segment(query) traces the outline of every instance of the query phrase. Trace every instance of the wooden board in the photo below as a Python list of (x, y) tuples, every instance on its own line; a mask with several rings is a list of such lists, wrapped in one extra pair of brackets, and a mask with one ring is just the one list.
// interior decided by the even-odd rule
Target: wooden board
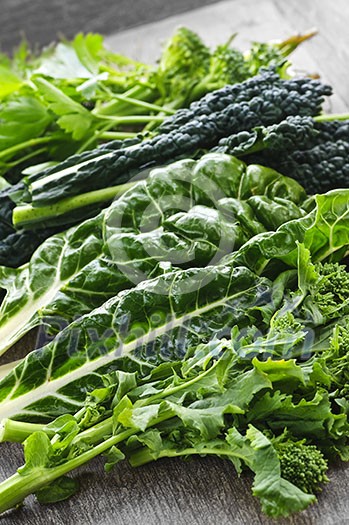
[(0, 37), (0, 50), (10, 52), (23, 36), (30, 42), (31, 46), (43, 46), (48, 44), (59, 35), (63, 35), (67, 38), (72, 38), (77, 32), (98, 32), (106, 34), (143, 24), (150, 21), (160, 20), (176, 13), (185, 12), (212, 3), (218, 0), (176, 0), (176, 2), (156, 0), (97, 0), (0, 0), (0, 7), (1, 28)]
[[(133, 470), (125, 463), (118, 465), (110, 475), (103, 474), (103, 460), (98, 459), (75, 473), (81, 484), (81, 493), (69, 501), (44, 508), (30, 498), (26, 506), (3, 517), (0, 524), (25, 523), (29, 525), (110, 525), (228, 525), (275, 524), (261, 514), (258, 501), (251, 496), (251, 478), (246, 475), (238, 479), (231, 464), (226, 461), (204, 458), (186, 462), (175, 460), (166, 460)], [(335, 87), (336, 94), (326, 108), (335, 111), (347, 111), (349, 104), (349, 86), (347, 69), (349, 50), (349, 34), (346, 28), (349, 14), (349, 3), (345, 0), (301, 0), (230, 0), (111, 36), (107, 40), (110, 47), (140, 59), (156, 60), (160, 43), (179, 25), (185, 25), (199, 32), (210, 45), (221, 42), (238, 30), (236, 43), (246, 49), (251, 40), (262, 40), (273, 37), (282, 38), (314, 26), (318, 27), (320, 35), (303, 46), (294, 56), (297, 68), (318, 73)], [(347, 497), (347, 488), (349, 481), (349, 468), (341, 465), (332, 468), (330, 474), (331, 482), (320, 496), (318, 505), (290, 519), (278, 521), (281, 525), (337, 525), (347, 523), (349, 518), (349, 501)], [(8, 477), (23, 460), (20, 446), (6, 444), (0, 446), (0, 479)]]

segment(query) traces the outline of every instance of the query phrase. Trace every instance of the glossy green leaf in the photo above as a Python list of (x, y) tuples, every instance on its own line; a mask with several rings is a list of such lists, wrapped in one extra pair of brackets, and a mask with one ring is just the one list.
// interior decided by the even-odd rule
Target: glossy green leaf
[[(33, 255), (29, 264), (16, 270), (0, 267), (0, 286), (8, 291), (0, 310), (0, 354), (8, 348), (33, 326), (42, 324), (44, 320), (57, 332), (65, 324), (97, 307), (120, 291), (167, 271), (160, 263), (167, 260), (173, 267), (185, 268), (217, 264), (223, 256), (235, 251), (256, 233), (265, 232), (267, 219), (256, 215), (252, 199), (265, 192), (264, 200), (269, 222), (280, 223), (280, 209), (289, 210), (289, 202), (285, 200), (286, 195), (297, 206), (302, 200), (302, 189), (293, 181), (273, 172), (257, 170), (266, 179), (255, 184), (255, 176), (251, 166), (245, 171), (244, 164), (231, 157), (220, 154), (210, 154), (197, 161), (183, 160), (161, 169), (154, 170), (147, 179), (136, 184), (96, 218), (88, 220), (64, 233), (48, 238)], [(303, 215), (301, 209), (297, 207), (293, 216)]]

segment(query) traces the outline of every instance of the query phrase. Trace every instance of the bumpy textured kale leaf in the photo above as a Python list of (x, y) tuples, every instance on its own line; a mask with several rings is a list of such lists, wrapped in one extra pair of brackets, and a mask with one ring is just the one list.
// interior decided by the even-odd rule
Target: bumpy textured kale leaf
[[(10, 227), (13, 221), (17, 229), (26, 228), (46, 230), (29, 236), (21, 232), (15, 235), (14, 229), (2, 235), (3, 243), (1, 254), (4, 261), (7, 256), (11, 266), (18, 266), (28, 260), (35, 247), (53, 231), (58, 231), (96, 214), (102, 208), (108, 205), (113, 197), (109, 191), (93, 194), (93, 190), (101, 190), (122, 184), (141, 171), (186, 155), (193, 155), (198, 149), (215, 147), (222, 137), (258, 126), (274, 124), (290, 115), (315, 115), (319, 113), (324, 95), (330, 94), (329, 88), (309, 79), (283, 81), (274, 72), (264, 72), (259, 76), (239, 84), (223, 88), (208, 95), (185, 110), (181, 110), (164, 121), (155, 137), (142, 141), (136, 138), (122, 142), (109, 143), (105, 146), (70, 158), (54, 167), (48, 168), (44, 171), (24, 178), (22, 189), (17, 188), (15, 200), (17, 204), (12, 218), (5, 219)], [(21, 241), (23, 245), (20, 255), (12, 261), (10, 246)], [(54, 203), (62, 203), (66, 197), (72, 198), (68, 208), (50, 207)], [(88, 187), (88, 204), (83, 197)], [(9, 196), (0, 193), (0, 198)], [(12, 210), (14, 205), (10, 202)]]
[(324, 96), (330, 94), (330, 88), (314, 80), (300, 79), (284, 81), (273, 72), (265, 72), (258, 76), (236, 85), (223, 88), (204, 97), (198, 102), (193, 103), (188, 109), (178, 111), (173, 117), (168, 117), (160, 127), (156, 137), (128, 149), (121, 149), (112, 154), (102, 155), (85, 164), (83, 154), (79, 163), (66, 172), (60, 170), (59, 165), (49, 170), (41, 176), (39, 181), (28, 181), (31, 202), (35, 205), (47, 205), (63, 198), (85, 192), (87, 187), (91, 190), (123, 183), (127, 181), (135, 170), (180, 156), (191, 154), (199, 148), (210, 148), (216, 145), (220, 138), (232, 133), (248, 129), (260, 125), (269, 125), (281, 121), (289, 115), (311, 116), (319, 113)]
[(349, 127), (347, 121), (319, 122), (309, 117), (292, 116), (286, 118), (283, 122), (266, 127), (258, 127), (254, 130), (241, 132), (220, 140), (219, 144), (215, 150), (235, 155), (248, 161), (264, 164), (276, 169), (285, 175), (293, 177), (300, 182), (309, 193), (321, 193), (339, 187), (347, 188), (349, 184), (349, 166), (347, 162), (349, 147)]

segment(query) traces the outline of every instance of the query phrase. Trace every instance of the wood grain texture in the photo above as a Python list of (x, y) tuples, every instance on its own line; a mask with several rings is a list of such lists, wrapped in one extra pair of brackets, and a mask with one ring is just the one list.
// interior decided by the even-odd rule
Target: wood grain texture
[[(6, 514), (1, 520), (1, 525), (12, 525), (19, 522), (34, 525), (172, 525), (270, 525), (277, 523), (261, 515), (258, 501), (251, 494), (251, 477), (246, 475), (238, 479), (230, 462), (207, 458), (197, 459), (187, 462), (176, 460), (165, 460), (133, 470), (125, 463), (120, 464), (107, 476), (103, 471), (103, 462), (100, 458), (75, 472), (81, 484), (80, 494), (65, 502), (47, 507), (40, 506), (31, 497), (24, 508)], [(301, 0), (230, 0), (110, 36), (107, 41), (112, 49), (146, 60), (155, 60), (159, 52), (159, 43), (167, 37), (176, 26), (183, 24), (199, 32), (209, 44), (221, 43), (234, 32), (239, 32), (236, 42), (241, 48), (247, 48), (251, 40), (264, 40), (272, 37), (282, 38), (314, 26), (318, 27), (320, 35), (297, 51), (293, 59), (299, 69), (318, 73), (335, 87), (336, 94), (327, 108), (336, 111), (349, 110), (349, 87), (347, 69), (349, 49), (349, 34), (345, 31), (349, 13), (349, 3), (345, 0)], [(318, 504), (293, 518), (277, 521), (281, 525), (343, 525), (349, 522), (349, 500), (346, 495), (349, 479), (349, 468), (339, 465), (332, 468), (330, 474), (331, 482), (319, 497)], [(6, 444), (0, 447), (0, 479), (8, 477), (23, 460), (20, 446)], [(70, 25), (72, 32), (85, 29), (88, 15), (96, 12), (93, 2), (86, 2), (87, 10), (78, 19), (75, 3), (62, 1), (67, 19), (74, 13), (75, 18)], [(107, 33), (111, 25), (107, 19), (111, 12), (107, 8), (97, 17), (94, 29)], [(34, 335), (17, 345), (17, 354), (8, 353), (5, 359), (13, 358), (34, 345)], [(24, 12), (33, 17), (39, 3), (11, 0), (11, 6), (26, 5)], [(55, 0), (50, 3), (51, 15), (62, 7)], [(48, 14), (43, 12), (43, 20), (49, 20)], [(50, 33), (54, 36), (56, 26), (52, 27)], [(6, 1), (8, 18), (10, 2)], [(110, 8), (112, 2), (104, 2)], [(153, 6), (161, 3), (153, 1)], [(120, 6), (120, 17), (123, 12)]]
[(283, 19), (292, 20), (292, 27), (303, 27), (310, 19), (314, 26), (318, 28), (319, 34), (311, 43), (311, 55), (317, 70), (321, 75), (324, 81), (328, 82), (335, 87), (336, 95), (336, 111), (348, 111), (349, 99), (348, 67), (349, 61), (349, 33), (348, 29), (349, 17), (349, 5), (347, 0), (325, 1), (302, 0), (302, 2), (295, 0), (282, 1), (278, 0), (273, 0), (274, 6)]
[(79, 31), (88, 32), (100, 32), (107, 34), (151, 21), (160, 20), (173, 14), (187, 11), (208, 4), (213, 3), (218, 0), (176, 0), (176, 2), (156, 0), (98, 0), (0, 0), (1, 18), (0, 50), (10, 51), (17, 45), (20, 38), (24, 35), (32, 45), (47, 45), (61, 33), (69, 38)]

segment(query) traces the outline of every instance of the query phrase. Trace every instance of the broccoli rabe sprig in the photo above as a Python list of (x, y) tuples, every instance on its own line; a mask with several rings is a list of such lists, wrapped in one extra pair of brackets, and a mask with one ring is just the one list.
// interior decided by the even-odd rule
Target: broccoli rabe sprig
[(322, 359), (331, 378), (331, 382), (332, 388), (336, 388), (335, 393), (336, 397), (343, 397), (349, 400), (349, 325), (347, 324), (342, 325), (337, 324), (333, 330), (333, 334), (329, 342), (328, 348), (321, 354), (320, 359)]
[(279, 458), (282, 478), (287, 480), (307, 494), (316, 494), (321, 491), (321, 485), (329, 481), (327, 475), (328, 463), (322, 452), (314, 445), (306, 444), (305, 440), (297, 441), (287, 438), (284, 434), (272, 442)]
[(338, 317), (349, 314), (349, 275), (345, 266), (338, 263), (317, 263), (314, 267), (317, 277), (314, 282), (310, 284), (309, 289), (311, 302), (313, 306), (313, 312), (315, 308), (325, 317), (329, 319)]
[(247, 79), (250, 75), (242, 52), (235, 48), (231, 47), (231, 43), (235, 35), (234, 35), (223, 45), (217, 46), (211, 55), (209, 63), (209, 70), (202, 80), (194, 86), (190, 94), (190, 102), (200, 98), (208, 92), (222, 88), (227, 84), (233, 84), (241, 82)]
[(257, 74), (264, 67), (274, 66), (279, 75), (283, 77), (289, 63), (284, 59), (297, 48), (299, 44), (313, 36), (315, 32), (309, 32), (303, 35), (295, 35), (282, 42), (272, 42), (264, 43), (254, 42), (250, 50), (244, 54), (231, 44), (236, 35), (232, 35), (226, 43), (210, 50), (196, 33), (186, 27), (179, 27), (175, 33), (167, 43), (160, 58), (159, 63), (154, 79), (161, 96), (157, 103), (162, 104), (166, 103), (166, 107), (177, 108), (186, 106), (208, 93), (221, 88), (228, 84), (233, 84), (241, 82)]
[(282, 315), (274, 316), (271, 323), (271, 330), (276, 333), (293, 333), (300, 332), (304, 330), (304, 326), (299, 322), (295, 318), (292, 312), (288, 311)]
[(258, 356), (265, 359), (272, 357), (275, 358), (287, 358), (291, 353), (293, 357), (297, 355), (296, 349), (301, 348), (306, 336), (306, 329), (294, 316), (290, 311), (279, 311), (271, 320), (270, 327), (267, 333), (263, 334), (255, 327), (249, 327), (241, 331), (235, 326), (232, 331), (232, 339), (231, 344), (240, 360), (250, 360), (254, 357)]
[(285, 57), (281, 52), (278, 46), (269, 43), (259, 42), (253, 42), (249, 52), (246, 53), (246, 65), (250, 75), (254, 75), (257, 74), (261, 67), (265, 66), (267, 64), (278, 66), (281, 66), (285, 61)]
[(320, 262), (314, 265), (306, 255), (303, 267), (298, 273), (299, 289), (290, 292), (288, 302), (296, 317), (307, 326), (313, 329), (317, 327), (324, 326), (333, 321), (349, 314), (349, 274), (346, 269), (346, 266), (335, 262)]
[(345, 265), (341, 265), (338, 263), (318, 263), (315, 267), (318, 272), (320, 277), (316, 285), (316, 296), (319, 302), (325, 302), (332, 305), (337, 305), (348, 299), (349, 293), (349, 274), (346, 269)]
[(168, 103), (172, 108), (177, 108), (189, 104), (188, 95), (196, 83), (207, 74), (209, 69), (210, 57), (210, 50), (196, 33), (185, 27), (179, 27), (175, 33), (167, 43), (160, 58), (158, 68), (156, 74), (156, 84), (162, 98), (162, 102)]
[(261, 67), (273, 65), (280, 71), (278, 72), (282, 74), (286, 64), (285, 58), (289, 55), (303, 42), (313, 37), (317, 33), (316, 30), (311, 30), (303, 34), (294, 35), (281, 42), (253, 42), (250, 50), (245, 53), (246, 64), (249, 75), (253, 75), (257, 74)]

